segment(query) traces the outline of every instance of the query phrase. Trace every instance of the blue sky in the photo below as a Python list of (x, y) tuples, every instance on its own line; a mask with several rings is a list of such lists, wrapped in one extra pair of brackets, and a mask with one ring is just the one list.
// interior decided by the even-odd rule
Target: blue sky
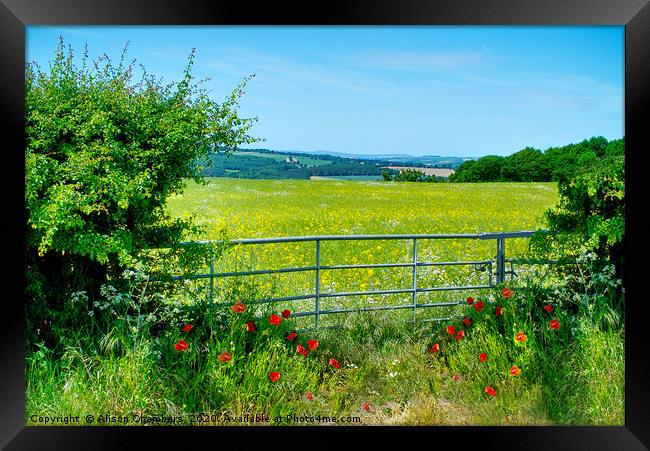
[(338, 26), (334, 27), (282, 26), (135, 27), (113, 26), (40, 27), (27, 27), (26, 59), (47, 68), (61, 35), (80, 56), (86, 43), (92, 60), (104, 53), (117, 61), (126, 42), (130, 41), (128, 55), (165, 81), (179, 81), (191, 49), (197, 49), (193, 73), (199, 78), (212, 77), (206, 86), (216, 100), (221, 100), (246, 76), (256, 73), (239, 105), (243, 116), (260, 118), (251, 133), (267, 141), (250, 146), (282, 150), (321, 150), (366, 154), (402, 153), (406, 154), (457, 156), (509, 155), (527, 146), (543, 149), (596, 136), (617, 139), (624, 136), (624, 26), (541, 27), (519, 26)]

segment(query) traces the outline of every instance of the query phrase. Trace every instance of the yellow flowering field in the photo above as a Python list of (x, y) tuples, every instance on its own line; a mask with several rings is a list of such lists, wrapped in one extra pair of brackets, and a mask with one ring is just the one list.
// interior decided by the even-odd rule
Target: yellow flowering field
[[(230, 239), (319, 235), (382, 234), (447, 234), (535, 230), (544, 227), (543, 213), (558, 200), (556, 183), (487, 183), (471, 184), (317, 180), (261, 180), (209, 178), (205, 186), (189, 181), (183, 194), (169, 199), (168, 208), (174, 217), (196, 216), (196, 222), (206, 227), (205, 234), (192, 239), (207, 240), (218, 238), (222, 229)], [(237, 246), (215, 264), (216, 271), (225, 271), (310, 266), (315, 265), (315, 242)], [(321, 265), (404, 263), (412, 261), (412, 240), (374, 241), (326, 241), (321, 243)], [(412, 288), (412, 268), (400, 268), (373, 268), (321, 271), (321, 293)], [(494, 259), (497, 241), (491, 240), (418, 240), (417, 253), (419, 262), (472, 261)], [(482, 285), (488, 282), (487, 272), (477, 271), (473, 265), (419, 267), (417, 271), (417, 287)], [(250, 277), (267, 296), (285, 296), (314, 293), (316, 276), (313, 271)], [(363, 305), (396, 305), (412, 303), (411, 293), (321, 298), (320, 309), (341, 308)], [(467, 290), (463, 292), (446, 292), (418, 293), (418, 303), (430, 303), (478, 295), (478, 291)], [(525, 256), (528, 246), (527, 239), (508, 239), (506, 243), (506, 258)], [(313, 300), (286, 302), (291, 311), (313, 311)], [(226, 278), (215, 284), (217, 295), (227, 282)]]

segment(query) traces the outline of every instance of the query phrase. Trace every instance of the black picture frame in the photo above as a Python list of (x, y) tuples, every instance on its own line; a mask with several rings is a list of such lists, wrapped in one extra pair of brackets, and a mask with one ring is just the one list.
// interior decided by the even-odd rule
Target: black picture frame
[[(649, 250), (650, 216), (645, 214), (647, 188), (642, 170), (646, 169), (649, 130), (646, 113), (650, 104), (650, 7), (647, 0), (553, 0), (549, 1), (497, 0), (414, 1), (394, 2), (374, 0), (330, 1), (309, 5), (305, 2), (296, 4), (233, 2), (174, 2), (170, 1), (140, 2), (121, 0), (86, 2), (79, 0), (48, 2), (44, 0), (0, 0), (1, 83), (0, 110), (6, 131), (2, 140), (4, 176), (0, 177), (1, 193), (13, 209), (0, 217), (0, 230), (14, 253), (5, 257), (11, 272), (3, 271), (5, 277), (0, 346), (0, 446), (9, 449), (106, 449), (131, 448), (163, 438), (170, 445), (169, 436), (181, 440), (185, 447), (198, 446), (206, 440), (217, 446), (289, 448), (316, 447), (339, 448), (359, 439), (367, 440), (368, 445), (378, 439), (393, 437), (407, 445), (418, 439), (430, 447), (449, 446), (453, 449), (479, 446), (484, 449), (606, 449), (623, 450), (646, 449), (650, 448), (650, 353), (644, 327), (648, 319), (642, 280), (643, 265)], [(25, 427), (24, 330), (24, 306), (18, 299), (24, 299), (24, 272), (12, 260), (24, 254), (24, 195), (19, 186), (24, 186), (24, 93), (25, 27), (33, 25), (149, 25), (155, 25), (441, 25), (625, 25), (625, 120), (627, 191), (626, 226), (626, 350), (625, 425), (620, 427), (556, 426), (534, 427), (419, 427), (327, 428), (299, 427), (280, 432), (263, 428), (245, 428), (233, 435), (220, 428), (169, 428)], [(223, 438), (227, 435), (236, 438), (236, 443)]]

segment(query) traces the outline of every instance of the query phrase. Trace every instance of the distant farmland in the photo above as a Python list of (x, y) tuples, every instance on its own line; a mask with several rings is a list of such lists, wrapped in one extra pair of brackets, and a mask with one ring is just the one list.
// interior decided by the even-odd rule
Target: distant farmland
[(255, 156), (265, 158), (269, 158), (279, 162), (286, 162), (287, 158), (292, 157), (296, 160), (294, 164), (310, 167), (332, 164), (334, 161), (315, 158), (301, 155), (299, 156), (288, 154), (275, 153), (240, 150), (238, 155), (247, 156)]
[(382, 180), (382, 171), (386, 168), (398, 170), (407, 168), (417, 170), (425, 174), (446, 178), (455, 171), (451, 168), (456, 168), (465, 159), (458, 157), (440, 157), (436, 156), (414, 157), (407, 156), (397, 157), (388, 155), (384, 158), (359, 156), (345, 157), (322, 153), (317, 155), (297, 152), (274, 151), (266, 149), (241, 149), (229, 154), (224, 151), (209, 156), (210, 164), (205, 165), (203, 175), (210, 177), (224, 177), (273, 180), (323, 178), (344, 180)]

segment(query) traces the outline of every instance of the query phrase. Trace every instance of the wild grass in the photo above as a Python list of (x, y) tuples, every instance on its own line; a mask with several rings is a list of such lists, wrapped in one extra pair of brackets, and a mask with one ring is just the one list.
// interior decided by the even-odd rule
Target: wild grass
[[(573, 330), (569, 319), (561, 314), (562, 304), (555, 304), (553, 313), (542, 310), (546, 300), (518, 289), (509, 301), (496, 291), (482, 297), (486, 304), (481, 312), (467, 304), (465, 314), (474, 321), (468, 326), (460, 322), (429, 323), (400, 321), (385, 312), (365, 312), (347, 315), (342, 328), (300, 332), (292, 343), (284, 337), (296, 328), (291, 316), (276, 327), (267, 322), (271, 313), (280, 311), (268, 303), (262, 311), (247, 310), (241, 314), (215, 309), (188, 313), (195, 328), (188, 332), (180, 331), (180, 325), (156, 336), (136, 338), (111, 330), (94, 345), (81, 332), (70, 337), (60, 359), (42, 346), (28, 357), (26, 424), (37, 424), (31, 415), (99, 415), (107, 413), (132, 419), (136, 415), (180, 418), (176, 424), (224, 425), (331, 424), (331, 418), (358, 418), (358, 424), (417, 425), (545, 425), (557, 424), (623, 425), (623, 332), (582, 316)], [(305, 357), (296, 352), (296, 344), (306, 344), (312, 338), (320, 344)], [(451, 324), (467, 333), (458, 341), (445, 330)], [(173, 344), (181, 337), (189, 343), (188, 351), (175, 351)], [(560, 330), (549, 329), (549, 318), (561, 318)], [(516, 342), (514, 331), (521, 329), (527, 334), (526, 342)], [(233, 356), (228, 362), (218, 360), (224, 350)], [(522, 372), (513, 377), (508, 370), (516, 364)], [(257, 331), (249, 332), (245, 323), (254, 320)], [(282, 375), (275, 383), (268, 376), (274, 370)], [(503, 315), (495, 316), (495, 305), (503, 305)], [(329, 365), (330, 357), (340, 362), (340, 369)], [(488, 385), (496, 390), (496, 397), (484, 392)], [(434, 342), (439, 344), (439, 352), (429, 352)], [(482, 353), (488, 354), (485, 363), (477, 357)]]

